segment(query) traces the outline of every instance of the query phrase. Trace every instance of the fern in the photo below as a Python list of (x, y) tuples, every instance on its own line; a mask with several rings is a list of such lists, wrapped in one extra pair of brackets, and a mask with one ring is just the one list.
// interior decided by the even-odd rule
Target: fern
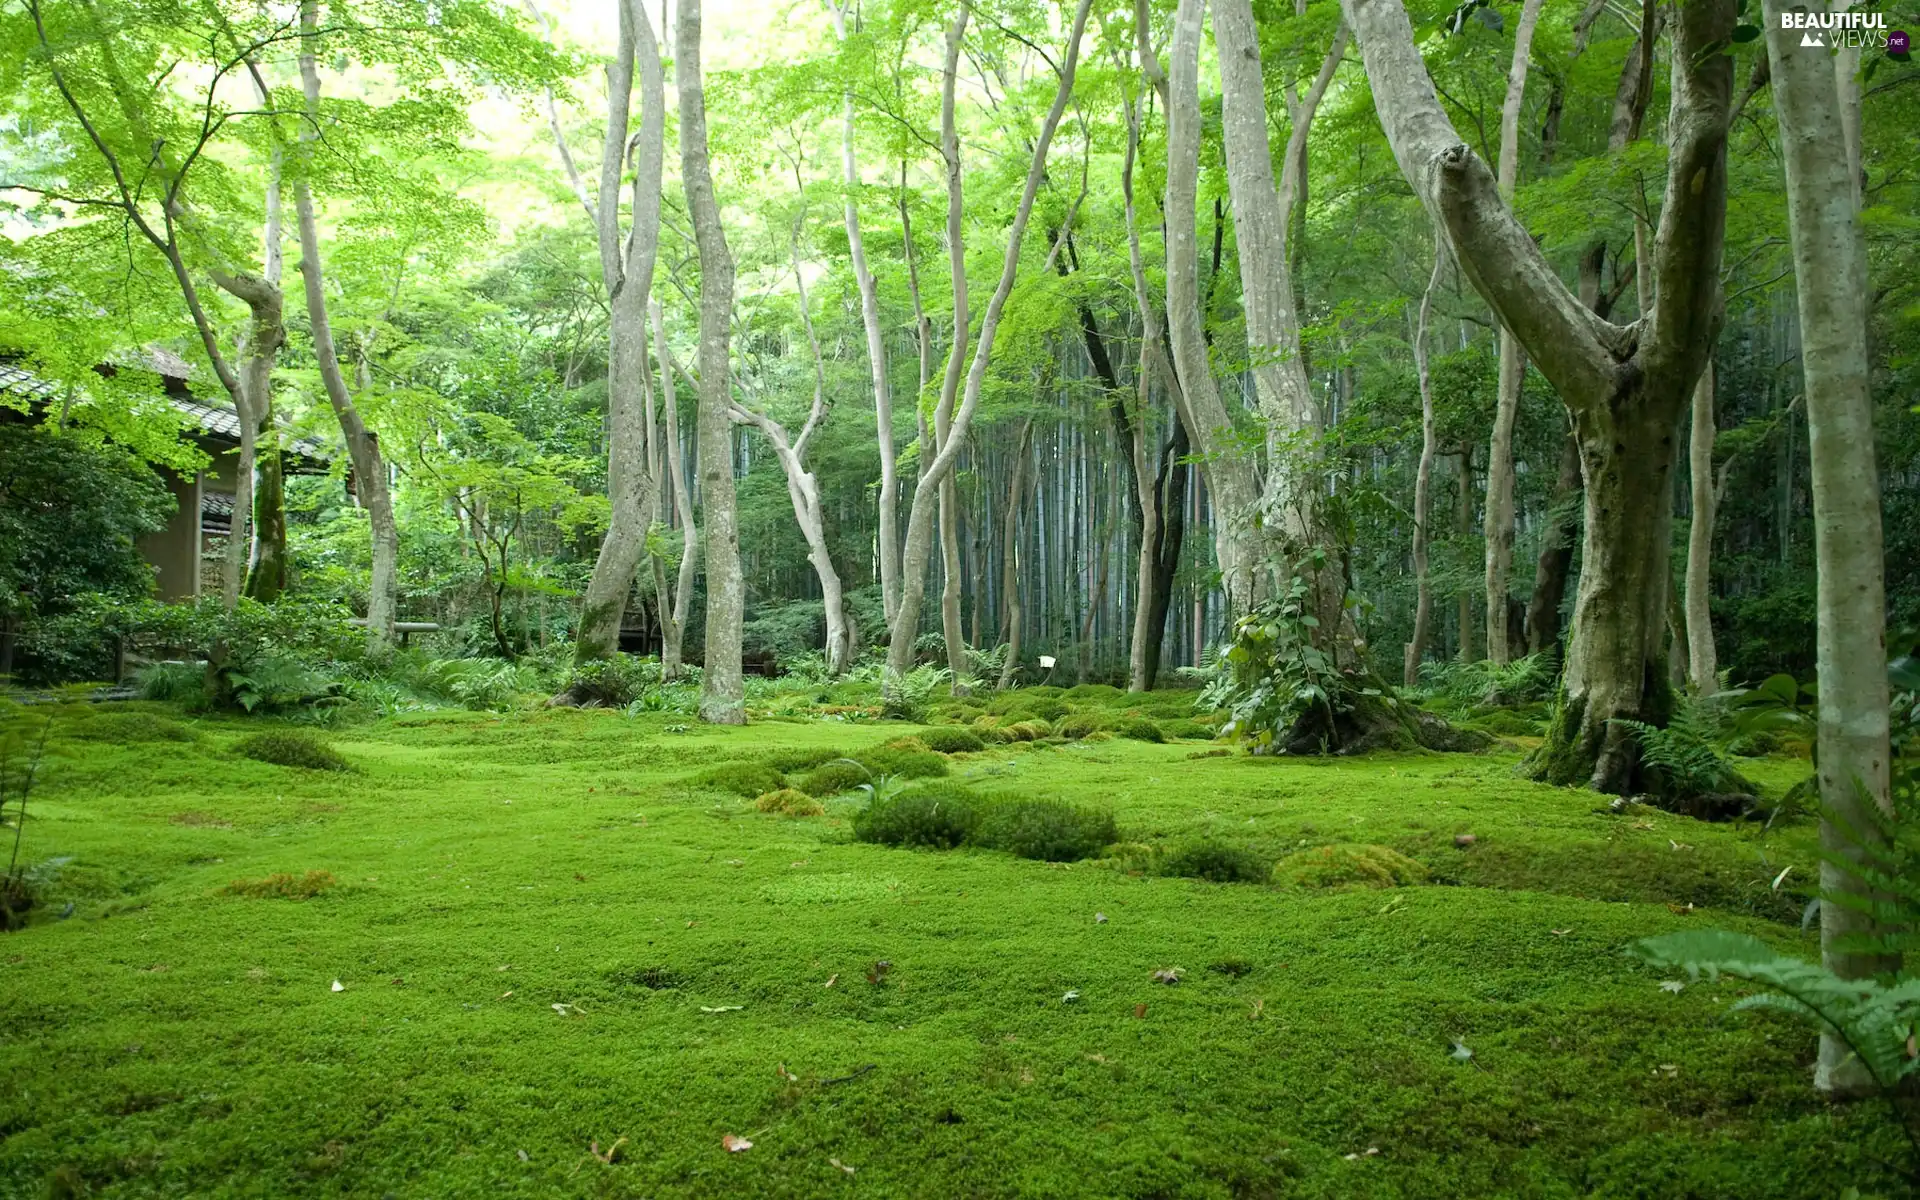
[(1660, 727), (1632, 719), (1616, 718), (1615, 723), (1629, 730), (1640, 745), (1644, 765), (1660, 772), (1671, 795), (1683, 797), (1732, 790), (1741, 783), (1716, 741), (1719, 731), (1710, 713), (1698, 704), (1684, 703), (1677, 708), (1667, 727)]
[(1848, 852), (1823, 854), (1826, 861), (1856, 877), (1865, 887), (1860, 891), (1822, 894), (1821, 901), (1869, 916), (1874, 932), (1848, 937), (1842, 949), (1874, 955), (1901, 956), (1920, 954), (1920, 764), (1908, 758), (1895, 761), (1889, 796), (1891, 812), (1884, 811), (1863, 792), (1854, 808), (1866, 815), (1866, 827), (1859, 827), (1831, 807), (1822, 809), (1823, 820), (1848, 844)]
[(927, 665), (905, 673), (885, 672), (883, 687), (883, 708), (885, 716), (917, 722), (924, 718), (934, 690), (951, 679), (951, 672), (946, 668)]

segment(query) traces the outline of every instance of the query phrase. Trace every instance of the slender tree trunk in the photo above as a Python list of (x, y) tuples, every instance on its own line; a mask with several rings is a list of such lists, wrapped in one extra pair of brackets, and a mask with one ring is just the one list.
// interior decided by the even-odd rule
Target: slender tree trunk
[(702, 719), (714, 724), (744, 724), (746, 720), (741, 656), (744, 591), (739, 552), (730, 413), (730, 328), (735, 266), (725, 238), (710, 171), (701, 62), (701, 0), (680, 0), (676, 37), (676, 74), (681, 120), (682, 181), (695, 234), (700, 265), (699, 446), (707, 587), (704, 664), (700, 708)]
[[(620, 628), (646, 544), (656, 482), (647, 460), (648, 422), (643, 401), (647, 369), (647, 309), (658, 243), (663, 173), (665, 117), (664, 74), (649, 18), (640, 0), (620, 0), (618, 56), (608, 67), (608, 111), (599, 190), (594, 212), (604, 282), (609, 295), (609, 522), (586, 592), (574, 649), (577, 664), (609, 656), (618, 651)], [(618, 220), (620, 185), (628, 155), (628, 111), (635, 65), (641, 81), (642, 124), (633, 142), (632, 229), (623, 239)]]
[[(1463, 443), (1458, 452), (1459, 469), (1458, 476), (1459, 490), (1456, 498), (1455, 533), (1463, 548), (1470, 542), (1474, 522), (1472, 446)], [(1479, 656), (1475, 650), (1475, 623), (1473, 598), (1470, 592), (1464, 589), (1456, 593), (1456, 614), (1459, 638), (1457, 650), (1459, 662), (1475, 662)]]
[(674, 586), (669, 590), (664, 562), (656, 557), (654, 565), (656, 594), (662, 633), (662, 678), (677, 679), (682, 674), (683, 646), (686, 617), (690, 610), (699, 560), (700, 542), (681, 446), (676, 389), (665, 335), (664, 314), (657, 301), (649, 306), (662, 395), (665, 473), (670, 477), (672, 501), (680, 524), (682, 548)]
[[(350, 396), (335, 348), (326, 302), (315, 212), (307, 172), (302, 171), (295, 183), (296, 214), (302, 253), (301, 270), (316, 359), (323, 385), (346, 441), (353, 467), (355, 489), (369, 518), (372, 544), (372, 568), (367, 615), (369, 653), (383, 654), (393, 646), (398, 581), (398, 536), (386, 466), (375, 435), (366, 426)], [(310, 154), (319, 129), (319, 84), (314, 45), (317, 35), (316, 0), (301, 0), (301, 70), (308, 120), (300, 139), (304, 152)]]
[(1422, 407), (1422, 446), (1416, 477), (1413, 515), (1414, 533), (1412, 556), (1416, 588), (1416, 609), (1412, 635), (1404, 650), (1403, 682), (1406, 687), (1415, 687), (1431, 630), (1432, 598), (1429, 557), (1431, 533), (1431, 501), (1433, 466), (1438, 452), (1436, 418), (1426, 346), (1433, 291), (1439, 284), (1447, 255), (1443, 232), (1435, 230), (1435, 266), (1422, 296), (1413, 341), (1413, 352)]
[[(868, 266), (857, 201), (860, 184), (855, 145), (855, 112), (852, 91), (843, 92), (842, 168), (844, 190), (843, 215), (853, 273), (859, 292), (872, 386), (881, 477), (878, 498), (878, 556), (884, 615), (891, 626), (900, 604), (900, 551), (897, 512), (898, 482), (893, 433), (893, 417), (884, 336), (876, 281)], [(838, 2), (830, 7), (837, 37), (846, 41), (845, 9)]]
[[(1487, 659), (1502, 666), (1511, 658), (1507, 635), (1508, 593), (1515, 531), (1513, 433), (1524, 381), (1525, 357), (1517, 339), (1505, 326), (1501, 327), (1496, 411), (1489, 451), (1484, 525), (1485, 543), (1485, 626), (1487, 630)], [(1517, 181), (1519, 122), (1530, 58), (1530, 48), (1543, 0), (1525, 0), (1517, 26), (1502, 115), (1497, 184), (1500, 196), (1511, 205)]]
[(1543, 529), (1535, 569), (1535, 583), (1526, 617), (1529, 653), (1542, 653), (1557, 645), (1560, 633), (1560, 613), (1572, 564), (1577, 513), (1573, 501), (1582, 489), (1581, 464), (1578, 440), (1570, 427), (1564, 438), (1553, 497)]
[(1006, 652), (997, 686), (1000, 691), (1011, 687), (1019, 669), (1023, 619), (1019, 585), (1020, 569), (1019, 541), (1020, 511), (1026, 490), (1032, 426), (1032, 417), (1022, 420), (1016, 441), (1012, 473), (1002, 518), (1003, 526), (1002, 608), (1006, 625)]
[[(284, 344), (283, 297), (277, 282), (244, 271), (234, 276), (215, 269), (210, 275), (220, 287), (249, 305), (252, 320), (245, 336), (245, 358), (241, 366), (240, 387), (235, 394), (240, 441), (223, 585), (223, 600), (229, 609), (235, 607), (246, 585), (248, 566), (252, 558), (258, 440), (263, 429), (271, 441), (272, 375), (279, 348)], [(279, 232), (277, 171), (269, 187), (268, 236), (277, 243)], [(276, 511), (267, 517), (284, 547), (284, 514)], [(270, 254), (269, 269), (278, 275), (278, 246)], [(278, 452), (273, 450), (274, 476), (278, 484)]]
[(1500, 197), (1493, 175), (1454, 132), (1422, 62), (1401, 0), (1342, 0), (1359, 40), (1381, 122), (1404, 175), (1449, 234), (1462, 270), (1565, 401), (1574, 419), (1587, 487), (1583, 568), (1561, 697), (1546, 741), (1529, 763), (1534, 776), (1558, 783), (1585, 782), (1602, 791), (1628, 792), (1642, 782), (1637, 743), (1620, 718), (1664, 723), (1672, 703), (1662, 660), (1674, 441), (1680, 414), (1711, 351), (1720, 316), (1719, 271), (1727, 186), (1726, 131), (1732, 80), (1731, 58), (1710, 49), (1731, 39), (1736, 18), (1734, 0), (1698, 0), (1680, 7), (1674, 23), (1666, 199), (1648, 255), (1655, 304), (1632, 327), (1619, 327), (1596, 316), (1566, 287)]
[(939, 519), (943, 574), (941, 602), (942, 633), (949, 670), (952, 676), (951, 691), (956, 696), (968, 695), (970, 690), (965, 682), (971, 672), (966, 654), (967, 647), (961, 615), (962, 573), (960, 550), (960, 506), (956, 487), (951, 472), (939, 488)]
[[(255, 441), (256, 482), (249, 511), (254, 531), (244, 587), (247, 597), (266, 604), (278, 600), (287, 585), (287, 533), (284, 500), (284, 474), (279, 431), (274, 413), (272, 386), (273, 358), (263, 363), (250, 362), (242, 375), (257, 433)], [(279, 331), (274, 355), (285, 340), (283, 278), (282, 148), (276, 144), (271, 150), (266, 197), (262, 280), (272, 289), (275, 299), (272, 327)], [(256, 312), (256, 328), (251, 337), (250, 352), (257, 357), (261, 355), (262, 334)]]
[[(986, 309), (962, 391), (959, 364), (966, 349), (965, 240), (960, 219), (961, 171), (958, 137), (954, 121), (954, 94), (960, 45), (971, 6), (964, 2), (949, 33), (942, 105), (943, 147), (948, 169), (950, 254), (954, 263), (955, 339), (935, 420), (949, 426), (916, 488), (903, 547), (901, 606), (891, 632), (888, 665), (891, 681), (912, 668), (914, 636), (918, 628), (933, 537), (938, 490), (954, 468), (978, 406), (1000, 320), (1018, 272), (1021, 249), (1053, 137), (1071, 94), (1091, 0), (1082, 0), (1077, 7), (1054, 101), (1039, 131), (1022, 194), (1009, 235), (999, 281)], [(1043, 269), (1052, 270), (1052, 256), (1061, 250), (1057, 241)], [(1071, 227), (1072, 209), (1062, 227)]]
[(1692, 428), (1689, 444), (1692, 508), (1685, 582), (1685, 626), (1689, 651), (1688, 680), (1695, 693), (1705, 697), (1718, 689), (1716, 648), (1711, 623), (1711, 555), (1717, 503), (1713, 464), (1715, 436), (1715, 372), (1710, 361), (1695, 388), (1692, 403)]
[[(1855, 871), (1891, 813), (1883, 544), (1867, 340), (1869, 280), (1861, 217), (1857, 143), (1859, 95), (1847, 59), (1800, 51), (1792, 31), (1780, 28), (1781, 0), (1764, 0), (1765, 30), (1786, 183), (1789, 228), (1792, 240), (1809, 436), (1817, 576), (1818, 778), (1822, 802), (1823, 892), (1852, 902), (1821, 904), (1824, 964), (1843, 978), (1862, 979), (1900, 970), (1900, 957), (1863, 952), (1856, 940), (1875, 932), (1871, 891)], [(1862, 1095), (1874, 1090), (1871, 1075), (1839, 1038), (1823, 1034), (1815, 1085), (1839, 1095)]]

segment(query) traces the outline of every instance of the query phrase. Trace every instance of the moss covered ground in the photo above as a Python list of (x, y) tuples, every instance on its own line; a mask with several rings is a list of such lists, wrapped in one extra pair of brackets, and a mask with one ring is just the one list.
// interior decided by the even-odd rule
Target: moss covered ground
[[(348, 772), (284, 768), (233, 753), (263, 722), (203, 719), (135, 705), (59, 717), (53, 766), (26, 828), (25, 857), (72, 856), (31, 927), (0, 939), (0, 1194), (132, 1196), (776, 1196), (1801, 1197), (1899, 1193), (1886, 1165), (1902, 1148), (1876, 1111), (1828, 1107), (1808, 1087), (1813, 1038), (1795, 1024), (1726, 1012), (1740, 985), (1692, 984), (1675, 993), (1621, 952), (1633, 939), (1708, 921), (1814, 953), (1798, 922), (1814, 860), (1810, 826), (1713, 826), (1515, 779), (1519, 751), (1321, 761), (1252, 759), (1188, 739), (1013, 743), (951, 757), (952, 781), (1110, 808), (1128, 844), (1232, 844), (1274, 861), (1312, 846), (1384, 846), (1419, 862), (1425, 883), (1384, 889), (1209, 882), (1127, 870), (1128, 857), (1055, 865), (984, 850), (916, 851), (855, 843), (848, 831), (860, 794), (826, 797), (824, 815), (793, 817), (694, 779), (720, 766), (863, 752), (913, 727), (798, 720), (724, 730), (610, 711), (410, 715), (328, 732)], [(1749, 772), (1783, 785), (1805, 766), (1782, 761)]]

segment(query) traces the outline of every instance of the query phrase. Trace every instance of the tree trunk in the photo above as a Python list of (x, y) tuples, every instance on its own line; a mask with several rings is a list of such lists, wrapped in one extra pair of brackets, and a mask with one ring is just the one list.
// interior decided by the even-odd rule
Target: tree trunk
[(1561, 280), (1500, 197), (1492, 173), (1459, 139), (1434, 93), (1400, 0), (1342, 0), (1348, 20), (1358, 35), (1381, 122), (1404, 175), (1450, 235), (1464, 273), (1565, 401), (1573, 417), (1587, 488), (1583, 567), (1561, 697), (1546, 741), (1530, 762), (1533, 775), (1557, 783), (1585, 782), (1603, 791), (1630, 792), (1642, 781), (1635, 739), (1618, 718), (1665, 723), (1670, 703), (1661, 646), (1669, 571), (1670, 488), (1678, 420), (1710, 352), (1719, 322), (1719, 264), (1726, 204), (1726, 123), (1731, 91), (1732, 59), (1708, 48), (1730, 40), (1736, 18), (1734, 0), (1698, 0), (1680, 8), (1673, 28), (1667, 197), (1649, 253), (1654, 306), (1630, 327), (1616, 326), (1594, 315)]
[[(1890, 815), (1888, 693), (1886, 672), (1884, 566), (1878, 474), (1875, 459), (1867, 334), (1869, 280), (1860, 213), (1860, 179), (1853, 139), (1857, 135), (1859, 95), (1846, 57), (1800, 51), (1793, 31), (1780, 28), (1781, 0), (1764, 0), (1766, 38), (1785, 175), (1789, 226), (1793, 249), (1809, 437), (1817, 574), (1818, 781), (1822, 800), (1823, 892), (1844, 902), (1821, 904), (1823, 961), (1842, 978), (1863, 979), (1900, 970), (1899, 957), (1865, 953), (1854, 943), (1876, 931), (1870, 890), (1851, 866), (1861, 862)], [(1871, 1075), (1837, 1037), (1822, 1035), (1815, 1086), (1845, 1096), (1873, 1091)]]
[[(284, 344), (283, 299), (279, 286), (263, 277), (244, 272), (233, 276), (217, 270), (210, 273), (217, 285), (250, 306), (251, 323), (245, 337), (246, 356), (241, 368), (241, 387), (235, 395), (240, 441), (223, 585), (223, 599), (229, 610), (236, 605), (245, 587), (252, 551), (258, 438), (263, 429), (272, 440), (271, 413), (272, 374), (280, 347)], [(284, 547), (284, 513), (268, 516)], [(277, 204), (270, 206), (269, 229), (278, 238)], [(278, 450), (271, 452), (277, 484)], [(277, 180), (270, 187), (270, 194), (277, 191)]]
[[(1463, 443), (1457, 455), (1459, 463), (1458, 479), (1459, 489), (1456, 499), (1455, 526), (1456, 538), (1464, 545), (1471, 539), (1474, 522), (1472, 446)], [(1456, 621), (1458, 628), (1457, 658), (1464, 663), (1476, 661), (1479, 656), (1475, 650), (1474, 605), (1471, 593), (1464, 589), (1456, 593)]]
[[(284, 480), (279, 431), (274, 413), (271, 375), (275, 362), (249, 363), (243, 375), (255, 428), (255, 456), (256, 482), (249, 509), (254, 532), (250, 561), (244, 573), (246, 596), (262, 603), (276, 602), (287, 586), (287, 534), (284, 497)], [(272, 288), (275, 296), (273, 327), (278, 329), (278, 345), (285, 344), (283, 291), (281, 148), (277, 144), (271, 151), (267, 189), (262, 280)], [(249, 347), (254, 355), (260, 355), (261, 336), (256, 313), (256, 329)]]
[[(960, 46), (971, 5), (964, 2), (949, 33), (942, 105), (943, 147), (948, 173), (950, 254), (954, 262), (955, 338), (935, 419), (950, 426), (915, 489), (903, 551), (901, 606), (891, 630), (888, 661), (889, 685), (912, 668), (914, 639), (923, 602), (939, 486), (952, 472), (978, 406), (1000, 320), (1018, 272), (1022, 244), (1053, 137), (1071, 94), (1091, 0), (1082, 0), (1077, 7), (1055, 97), (1037, 137), (1022, 194), (1009, 234), (1000, 277), (986, 311), (961, 392), (958, 366), (965, 349), (967, 316), (964, 236), (960, 218), (961, 172), (958, 137), (954, 121), (954, 95)], [(1061, 246), (1057, 242), (1043, 269), (1048, 271)], [(1062, 227), (1070, 227), (1077, 200)]]
[(942, 634), (951, 679), (951, 691), (956, 696), (965, 696), (971, 691), (965, 682), (970, 673), (961, 613), (962, 577), (959, 520), (960, 506), (956, 487), (951, 474), (941, 484), (939, 495), (939, 528), (943, 573), (941, 602)]
[(1413, 352), (1422, 407), (1422, 446), (1416, 477), (1413, 515), (1414, 533), (1412, 554), (1416, 589), (1416, 609), (1412, 635), (1404, 650), (1403, 682), (1406, 687), (1415, 687), (1431, 630), (1432, 598), (1429, 557), (1431, 534), (1431, 500), (1433, 465), (1438, 451), (1436, 418), (1426, 346), (1433, 293), (1439, 283), (1446, 259), (1446, 245), (1441, 230), (1435, 229), (1435, 264), (1419, 308), (1413, 343)]
[(676, 77), (681, 119), (682, 180), (695, 235), (700, 266), (699, 421), (698, 431), (707, 587), (704, 664), (700, 706), (700, 717), (713, 724), (744, 724), (746, 719), (741, 658), (744, 588), (740, 565), (730, 411), (730, 330), (735, 266), (725, 238), (710, 171), (701, 65), (701, 0), (681, 0), (676, 31)]
[[(860, 184), (855, 147), (854, 103), (851, 90), (843, 93), (842, 170), (844, 187), (843, 218), (849, 245), (851, 265), (859, 293), (872, 385), (880, 470), (877, 546), (884, 615), (891, 626), (899, 607), (900, 589), (899, 579), (900, 551), (897, 512), (898, 483), (888, 367), (876, 281), (868, 266), (856, 201)], [(843, 6), (832, 4), (831, 14), (837, 36), (844, 42), (847, 36)]]
[[(659, 236), (665, 132), (664, 74), (651, 25), (640, 0), (621, 0), (617, 60), (608, 67), (608, 112), (595, 217), (604, 284), (609, 296), (608, 437), (608, 484), (610, 519), (586, 591), (574, 648), (576, 664), (617, 653), (622, 621), (645, 548), (656, 481), (647, 461), (648, 423), (642, 398), (647, 385), (647, 310)], [(630, 149), (627, 134), (631, 87), (636, 63), (641, 81), (642, 124), (633, 142), (632, 229), (623, 239), (618, 220), (620, 184)]]
[(1230, 621), (1249, 611), (1265, 593), (1266, 553), (1254, 461), (1240, 445), (1212, 372), (1203, 331), (1195, 218), (1202, 122), (1198, 86), (1203, 0), (1181, 0), (1176, 14), (1167, 85), (1166, 201), (1165, 206), (1167, 303), (1172, 359), (1186, 407), (1191, 438), (1203, 456), (1213, 511), (1214, 540)]
[(1572, 500), (1582, 489), (1581, 464), (1578, 441), (1570, 427), (1564, 439), (1553, 498), (1543, 530), (1535, 567), (1535, 583), (1526, 618), (1529, 653), (1542, 653), (1557, 645), (1560, 633), (1560, 613), (1572, 564), (1575, 527), (1578, 519)]
[(675, 586), (669, 592), (664, 561), (654, 559), (655, 588), (662, 634), (662, 677), (667, 680), (678, 679), (682, 672), (683, 644), (686, 617), (690, 609), (699, 558), (700, 541), (683, 460), (678, 419), (678, 403), (664, 328), (664, 312), (656, 301), (649, 306), (661, 388), (665, 445), (664, 452), (665, 472), (670, 478), (673, 503), (681, 525), (682, 549)]
[[(1258, 408), (1265, 425), (1268, 461), (1260, 508), (1265, 522), (1279, 521), (1289, 562), (1279, 565), (1284, 572), (1310, 582), (1317, 625), (1315, 640), (1342, 663), (1355, 660), (1353, 641), (1343, 635), (1345, 584), (1336, 537), (1326, 525), (1320, 498), (1326, 420), (1311, 390), (1304, 365), (1288, 245), (1294, 203), (1303, 185), (1300, 171), (1314, 114), (1344, 54), (1349, 33), (1341, 25), (1306, 96), (1290, 102), (1290, 131), (1279, 188), (1275, 186), (1259, 43), (1250, 0), (1216, 0), (1214, 24), (1222, 89), (1222, 124), (1228, 182), (1233, 205), (1247, 337)], [(1176, 33), (1174, 73), (1183, 79), (1183, 44)], [(1172, 118), (1181, 109), (1169, 109), (1169, 164), (1173, 162)]]
[(1023, 418), (1016, 441), (1012, 473), (1008, 489), (1006, 506), (1002, 517), (1003, 527), (1002, 606), (1006, 624), (1006, 650), (997, 687), (1001, 691), (1011, 687), (1019, 669), (1023, 616), (1020, 594), (1019, 515), (1025, 493), (1030, 449), (1032, 418)]
[[(398, 565), (398, 536), (386, 466), (375, 435), (366, 426), (350, 397), (337, 355), (328, 313), (314, 207), (307, 172), (303, 170), (295, 182), (296, 215), (302, 252), (301, 270), (319, 374), (350, 453), (356, 493), (369, 518), (372, 546), (372, 565), (367, 618), (368, 653), (385, 654), (393, 645), (397, 603)], [(309, 154), (319, 131), (319, 86), (314, 43), (317, 35), (316, 0), (302, 0), (300, 69), (305, 95), (307, 122), (300, 138), (303, 152)]]
[(1714, 370), (1710, 361), (1695, 388), (1692, 403), (1692, 427), (1689, 445), (1692, 507), (1685, 581), (1685, 626), (1689, 651), (1688, 680), (1696, 695), (1707, 696), (1718, 690), (1716, 648), (1711, 623), (1711, 554), (1717, 504), (1713, 465), (1715, 437)]
[[(1487, 630), (1487, 658), (1499, 666), (1511, 659), (1507, 634), (1508, 593), (1515, 530), (1513, 432), (1525, 376), (1525, 355), (1511, 331), (1501, 327), (1497, 400), (1487, 470), (1487, 498), (1485, 508), (1485, 626)], [(1525, 0), (1518, 23), (1502, 114), (1497, 183), (1500, 196), (1511, 205), (1517, 181), (1519, 120), (1530, 59), (1530, 48), (1543, 0)]]

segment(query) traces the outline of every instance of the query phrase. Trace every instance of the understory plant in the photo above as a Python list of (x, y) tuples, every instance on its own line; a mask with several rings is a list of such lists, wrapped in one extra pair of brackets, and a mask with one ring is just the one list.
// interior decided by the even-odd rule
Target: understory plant
[(20, 856), (29, 800), (43, 765), (53, 716), (36, 721), (27, 718), (18, 705), (7, 704), (0, 714), (0, 831), (10, 819), (13, 829), (5, 876), (0, 876), (0, 931), (10, 931), (23, 925), (45, 881), (48, 865), (22, 867)]

